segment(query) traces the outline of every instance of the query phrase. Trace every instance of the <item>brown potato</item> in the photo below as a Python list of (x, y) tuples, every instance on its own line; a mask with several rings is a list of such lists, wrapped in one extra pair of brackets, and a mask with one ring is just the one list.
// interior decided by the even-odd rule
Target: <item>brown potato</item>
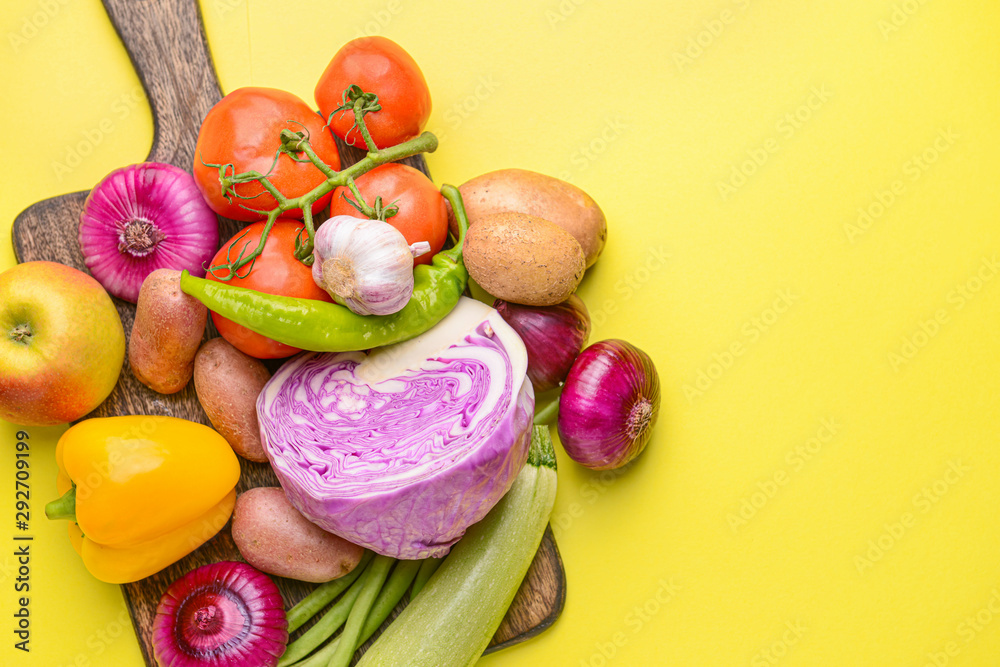
[[(499, 212), (518, 212), (548, 220), (571, 234), (581, 246), (585, 254), (587, 268), (593, 265), (604, 248), (607, 235), (607, 223), (603, 212), (596, 202), (580, 188), (550, 176), (522, 169), (504, 169), (477, 176), (459, 187), (471, 227), (487, 215)], [(453, 235), (457, 235), (457, 225), (451, 215), (450, 222)]]
[(465, 263), (471, 277), (490, 294), (507, 301), (531, 306), (548, 306), (563, 302), (574, 292), (582, 279), (586, 269), (584, 253), (581, 247), (569, 233), (547, 220), (520, 213), (497, 213), (482, 217), (468, 233), (464, 248)]
[(195, 356), (204, 333), (208, 314), (208, 309), (196, 299), (182, 292), (180, 286), (180, 270), (158, 269), (149, 274), (143, 282), (138, 296), (136, 314), (128, 348), (129, 363), (136, 378), (153, 390), (165, 394), (176, 393), (184, 388), (192, 376)]
[(243, 558), (250, 564), (264, 572), (303, 581), (320, 583), (344, 576), (355, 568), (362, 558), (364, 549), (313, 524), (293, 507), (280, 487), (257, 487), (244, 492), (237, 498), (232, 519), (232, 537)]
[(268, 459), (261, 442), (256, 406), (257, 399), (263, 387), (270, 378), (270, 373), (262, 362), (243, 353), (222, 338), (216, 338), (206, 342), (197, 353), (194, 364), (194, 380), (197, 396), (213, 426), (229, 443), (238, 455), (251, 461), (264, 462)]

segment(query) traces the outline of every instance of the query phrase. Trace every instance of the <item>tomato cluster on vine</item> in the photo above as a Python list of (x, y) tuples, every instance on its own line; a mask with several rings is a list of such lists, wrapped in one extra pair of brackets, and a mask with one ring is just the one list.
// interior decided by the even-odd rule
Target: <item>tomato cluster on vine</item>
[[(314, 94), (320, 114), (294, 94), (274, 88), (248, 87), (232, 91), (209, 111), (200, 129), (192, 171), (199, 189), (211, 208), (222, 217), (252, 223), (223, 245), (209, 266), (208, 277), (271, 294), (328, 301), (332, 298), (311, 278), (310, 257), (302, 248), (312, 240), (313, 216), (351, 215), (357, 217), (380, 217), (400, 231), (408, 244), (427, 242), (432, 250), (414, 261), (427, 264), (447, 241), (448, 221), (446, 202), (429, 178), (417, 169), (397, 163), (382, 164), (354, 180), (355, 190), (343, 186), (316, 199), (307, 213), (299, 209), (284, 210), (268, 230), (264, 219), (283, 201), (308, 195), (342, 167), (335, 136), (348, 145), (372, 151), (388, 148), (419, 136), (431, 115), (431, 96), (422, 72), (407, 51), (387, 38), (376, 36), (352, 40), (337, 52), (318, 81)], [(213, 313), (213, 320), (220, 334), (241, 351), (258, 358), (283, 358), (299, 350), (269, 339)], [(362, 109), (364, 121), (359, 125), (357, 109)], [(243, 257), (253, 258), (233, 268)]]

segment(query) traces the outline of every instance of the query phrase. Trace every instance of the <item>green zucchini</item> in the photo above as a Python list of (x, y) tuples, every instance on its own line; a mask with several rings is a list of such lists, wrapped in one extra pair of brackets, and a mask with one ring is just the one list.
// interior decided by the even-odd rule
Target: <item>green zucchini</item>
[(399, 667), (463, 667), (475, 664), (500, 625), (537, 551), (553, 507), (557, 485), (556, 464), (549, 427), (534, 427), (528, 461), (507, 493), (484, 519), (469, 528), (419, 594), (389, 626), (363, 656), (357, 667)]

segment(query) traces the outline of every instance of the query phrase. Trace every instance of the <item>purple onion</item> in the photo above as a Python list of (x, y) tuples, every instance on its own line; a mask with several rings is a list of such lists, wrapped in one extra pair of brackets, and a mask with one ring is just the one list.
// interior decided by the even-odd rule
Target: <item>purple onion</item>
[(624, 341), (613, 339), (595, 343), (581, 353), (572, 366), (561, 394), (559, 404), (558, 429), (561, 441), (568, 455), (578, 463), (595, 470), (606, 470), (618, 468), (630, 462), (641, 453), (647, 444), (657, 419), (660, 402), (659, 377), (649, 354)]
[(257, 667), (274, 667), (285, 650), (288, 638), (288, 625), (281, 594), (271, 579), (245, 562), (224, 561), (203, 566), (189, 572), (171, 585), (160, 600), (153, 623), (152, 640), (155, 657), (160, 667), (243, 667), (251, 664)]
[(95, 186), (85, 201), (79, 228), (79, 242), (85, 263), (93, 276), (112, 295), (135, 304), (143, 279), (158, 268), (184, 269), (199, 277), (206, 275), (204, 265), (212, 259), (219, 244), (218, 222), (214, 212), (208, 207), (190, 174), (172, 165), (146, 161), (114, 170)]
[(518, 334), (527, 348), (528, 361), (527, 374), (536, 392), (543, 392), (557, 387), (566, 377), (573, 363), (585, 345), (590, 334), (591, 322), (584, 302), (574, 294), (567, 300), (554, 306), (540, 307), (516, 304), (497, 299), (493, 306)]

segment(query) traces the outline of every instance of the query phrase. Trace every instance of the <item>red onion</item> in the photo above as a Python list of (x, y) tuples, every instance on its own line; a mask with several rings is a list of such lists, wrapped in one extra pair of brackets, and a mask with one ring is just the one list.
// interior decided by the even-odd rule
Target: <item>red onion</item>
[(540, 393), (557, 387), (566, 377), (573, 363), (585, 345), (590, 333), (591, 324), (589, 314), (582, 300), (574, 294), (567, 300), (554, 306), (539, 307), (516, 304), (497, 299), (492, 305), (518, 334), (524, 343), (528, 354), (528, 374), (536, 393)]
[(155, 657), (160, 667), (274, 667), (284, 651), (288, 640), (287, 623), (282, 597), (275, 584), (265, 575), (246, 563), (225, 561), (203, 566), (191, 571), (173, 583), (161, 598), (153, 624), (152, 639)]
[(660, 400), (659, 378), (652, 360), (645, 352), (622, 340), (605, 340), (590, 346), (579, 355), (570, 371), (560, 397), (558, 423), (559, 435), (567, 454), (578, 463), (595, 470), (606, 470), (621, 467), (639, 455), (647, 444), (658, 415)]
[(212, 259), (219, 242), (217, 217), (202, 198), (192, 175), (170, 164), (146, 162), (114, 170), (94, 187), (85, 202), (79, 226), (79, 243), (86, 264), (92, 275), (112, 295), (135, 303), (142, 282), (149, 273), (159, 268), (184, 269), (202, 278), (205, 274), (203, 265)]

